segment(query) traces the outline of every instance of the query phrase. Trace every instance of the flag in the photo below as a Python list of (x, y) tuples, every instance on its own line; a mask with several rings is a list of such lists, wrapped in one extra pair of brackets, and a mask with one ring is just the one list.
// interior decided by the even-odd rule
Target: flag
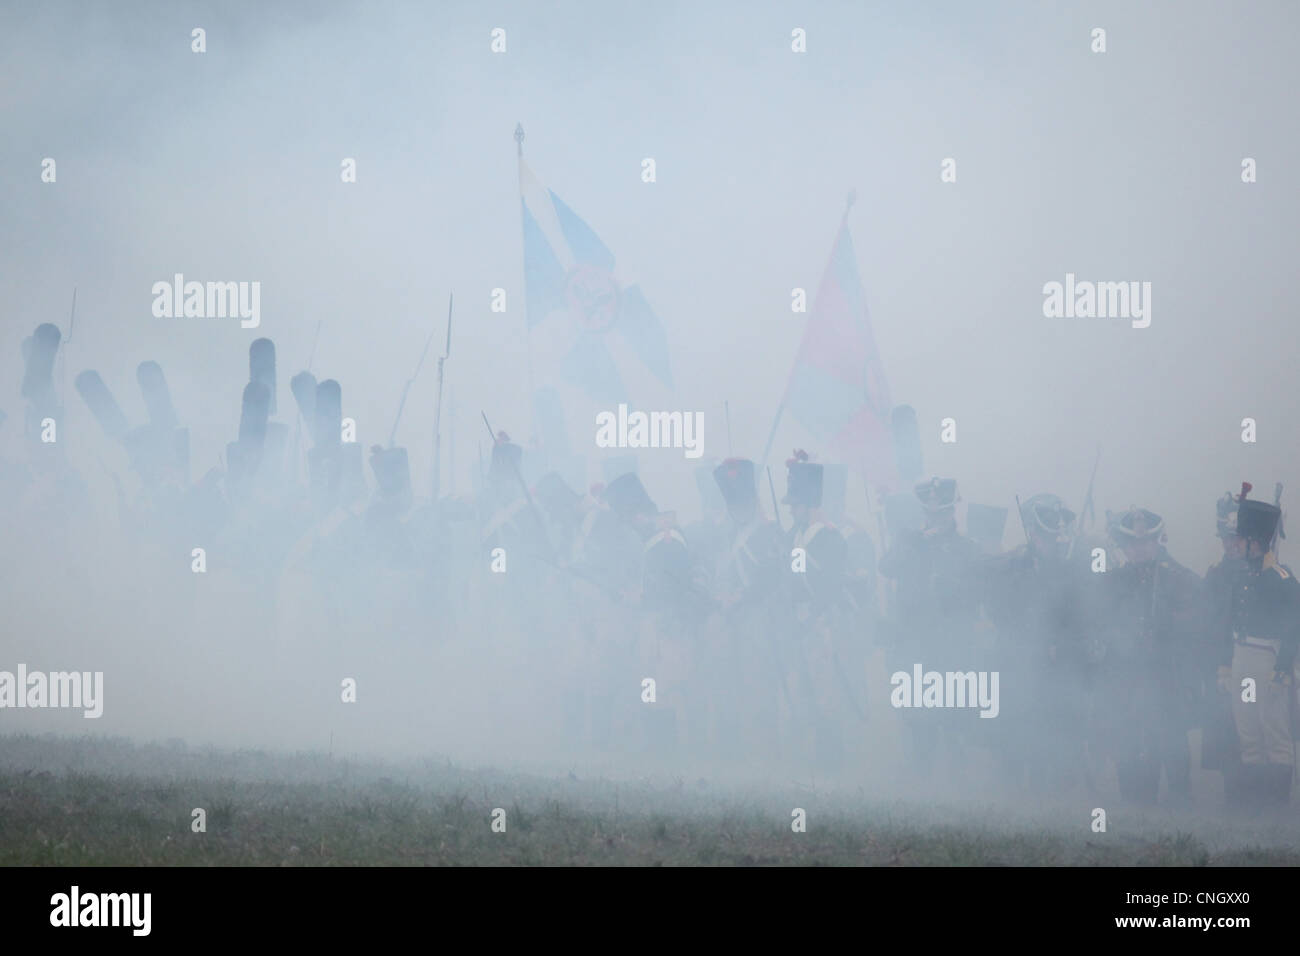
[(575, 387), (601, 404), (612, 406), (628, 400), (626, 381), (629, 363), (638, 363), (667, 387), (672, 387), (667, 341), (662, 325), (637, 284), (623, 285), (615, 276), (615, 258), (590, 226), (552, 191), (542, 186), (520, 155), (519, 162), (527, 323), (533, 366), (540, 386), (560, 382)]
[(893, 487), (899, 481), (890, 428), (891, 403), (888, 386), (875, 341), (845, 212), (828, 264), (817, 290), (809, 320), (787, 384), (783, 408), (829, 448), (874, 483)]

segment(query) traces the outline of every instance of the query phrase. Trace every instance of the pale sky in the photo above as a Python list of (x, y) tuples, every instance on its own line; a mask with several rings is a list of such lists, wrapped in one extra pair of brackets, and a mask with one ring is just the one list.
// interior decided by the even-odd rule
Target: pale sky
[[(279, 347), (281, 408), (292, 408), (287, 379), (304, 365), (318, 319), (324, 321), (314, 372), (337, 379), (366, 444), (386, 439), (403, 385), (454, 289), (458, 324), (446, 382), (457, 403), (457, 484), (466, 489), (485, 409), (497, 428), (524, 431), (523, 278), (513, 126), (522, 121), (531, 168), (600, 234), (617, 258), (619, 279), (639, 282), (668, 330), (677, 387), (671, 408), (705, 413), (707, 456), (725, 456), (722, 402), (730, 401), (735, 452), (759, 456), (807, 317), (790, 313), (790, 289), (817, 286), (850, 187), (859, 193), (849, 223), (893, 401), (913, 404), (920, 419), (928, 472), (955, 476), (966, 499), (1007, 506), (1014, 496), (1052, 490), (1077, 508), (1099, 442), (1098, 509), (1144, 505), (1165, 514), (1172, 553), (1200, 573), (1215, 556), (1213, 500), (1246, 478), (1269, 496), (1278, 479), (1300, 492), (1292, 278), (1297, 255), (1295, 44), (1300, 11), (1293, 3), (985, 3), (327, 4), (297, 7), (163, 3), (125, 7), (57, 2), (0, 9), (0, 262), (0, 405), (19, 420), (20, 342), (42, 320), (66, 326), (72, 288), (78, 288), (77, 330), (64, 356), (69, 425), (94, 427), (70, 383), (82, 368), (97, 367), (133, 420), (143, 418), (134, 367), (148, 357), (164, 365), (181, 419), (194, 428), (196, 479), (233, 439), (250, 340), (267, 334)], [(193, 279), (261, 281), (263, 326), (243, 331), (236, 321), (154, 319), (150, 286), (179, 272)], [(1153, 324), (1141, 331), (1118, 319), (1044, 319), (1041, 286), (1070, 272), (1083, 279), (1153, 283)], [(411, 392), (398, 442), (408, 444), (418, 487), (428, 486), (434, 381), (432, 360)], [(642, 462), (647, 485), (663, 507), (696, 508), (689, 461), (667, 450)], [(792, 425), (778, 437), (773, 460), (810, 441)], [(958, 443), (940, 445), (939, 421), (957, 419)], [(1240, 421), (1258, 419), (1258, 444), (1240, 442)], [(340, 183), (342, 158), (357, 159), (358, 183)], [(489, 311), (492, 288), (507, 289), (508, 313)], [(1241, 183), (1242, 157), (1257, 159), (1258, 183)], [(45, 156), (57, 159), (57, 184), (39, 181)], [(940, 183), (943, 158), (957, 159), (958, 182)], [(190, 52), (190, 30), (207, 30), (207, 53)], [(1092, 28), (1107, 30), (1107, 53), (1090, 52)], [(506, 29), (507, 53), (490, 52), (492, 28)], [(656, 159), (658, 182), (641, 182), (642, 158)], [(793, 28), (807, 30), (807, 53), (790, 51)], [(592, 442), (593, 427), (574, 423), (574, 443)]]

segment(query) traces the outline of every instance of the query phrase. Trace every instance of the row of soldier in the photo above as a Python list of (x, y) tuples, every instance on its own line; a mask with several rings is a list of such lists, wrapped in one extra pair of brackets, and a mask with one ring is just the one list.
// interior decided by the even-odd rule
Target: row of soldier
[[(1074, 514), (1054, 495), (1035, 495), (1020, 508), (1027, 542), (1008, 553), (959, 532), (956, 482), (937, 478), (915, 486), (920, 522), (881, 521), (884, 551), (846, 515), (843, 466), (822, 465), (799, 451), (786, 463), (784, 514), (766, 515), (754, 462), (733, 457), (698, 474), (704, 516), (689, 525), (657, 506), (633, 469), (578, 490), (553, 470), (528, 481), (522, 448), (498, 432), (475, 498), (417, 502), (404, 448), (372, 446), (373, 493), (367, 489), (360, 445), (343, 440), (341, 386), (303, 371), (291, 379), (295, 424), (277, 422), (275, 351), (269, 339), (253, 342), (236, 438), (226, 448), (225, 464), (191, 483), (188, 431), (180, 425), (159, 364), (144, 361), (136, 372), (149, 421), (133, 428), (97, 371), (79, 373), (74, 386), (107, 437), (124, 448), (139, 490), (129, 495), (115, 473), (122, 526), (160, 560), (197, 540), (218, 542), (221, 559), (247, 575), (250, 591), (268, 590), (261, 607), (275, 619), (287, 571), (306, 575), (336, 625), (373, 641), (378, 611), (402, 605), (414, 621), (459, 622), (463, 635), (494, 628), (529, 634), (528, 667), (549, 668), (564, 685), (555, 732), (579, 748), (733, 763), (784, 762), (833, 773), (863, 758), (863, 744), (902, 729), (908, 771), (958, 788), (973, 760), (986, 753), (1010, 787), (1096, 786), (1112, 766), (1124, 798), (1155, 804), (1163, 777), (1169, 801), (1190, 800), (1191, 730), (1201, 729), (1201, 766), (1221, 772), (1232, 805), (1261, 807), (1288, 803), (1293, 769), (1294, 655), (1300, 619), (1296, 582), (1272, 554), (1281, 511), (1242, 492), (1217, 503), (1224, 558), (1202, 579), (1168, 556), (1161, 517), (1141, 508), (1112, 517), (1103, 541), (1079, 533)], [(84, 514), (82, 485), (57, 444), (38, 441), (44, 424), (64, 417), (52, 374), (61, 336), (47, 323), (24, 343), (27, 463), (0, 466), (5, 495), (28, 520), (70, 524)], [(905, 710), (883, 723), (872, 707), (888, 695), (883, 673), (913, 669), (999, 673), (1002, 701), (995, 721), (944, 708)], [(355, 597), (358, 576), (373, 587), (370, 603), (339, 598), (345, 576)]]

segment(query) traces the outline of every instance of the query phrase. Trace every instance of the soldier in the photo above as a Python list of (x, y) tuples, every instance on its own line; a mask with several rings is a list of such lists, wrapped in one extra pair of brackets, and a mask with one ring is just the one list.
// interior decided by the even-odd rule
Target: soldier
[(1236, 533), (1245, 544), (1245, 565), (1233, 573), (1230, 624), (1234, 646), (1231, 669), (1232, 706), (1239, 739), (1242, 770), (1240, 789), (1243, 806), (1253, 809), (1279, 809), (1289, 804), (1294, 764), (1292, 721), (1296, 650), (1300, 634), (1300, 589), (1290, 569), (1278, 563), (1272, 548), (1281, 513), (1277, 506), (1246, 498), (1251, 486), (1244, 482), (1237, 510)]
[(821, 510), (823, 494), (823, 465), (811, 463), (805, 450), (796, 450), (792, 459), (787, 460), (787, 492), (781, 501), (790, 507), (792, 522), (790, 537), (792, 549), (802, 549), (806, 558), (806, 570), (795, 583), (793, 600), (805, 620), (828, 615), (841, 599), (847, 554), (847, 546), (843, 535), (837, 527), (827, 520)]
[(523, 453), (521, 446), (512, 442), (506, 432), (500, 431), (496, 436), (480, 507), (483, 546), (489, 553), (498, 548), (505, 549), (508, 559), (512, 550), (517, 556), (554, 561), (541, 517), (525, 492), (520, 470)]
[(54, 365), (61, 341), (61, 333), (57, 327), (49, 323), (43, 323), (34, 330), (33, 335), (23, 341), (24, 374), (21, 385), (21, 393), (26, 402), (26, 434), (31, 439), (35, 439), (44, 431), (43, 421), (47, 418), (52, 418), (61, 426), (63, 414), (63, 407), (55, 388), (53, 378)]
[(702, 608), (692, 577), (690, 556), (684, 536), (676, 526), (674, 513), (660, 511), (634, 472), (618, 476), (604, 489), (603, 498), (613, 513), (642, 540), (640, 592), (635, 602), (644, 614), (640, 622), (640, 658), (644, 676), (656, 680), (655, 706), (644, 713), (648, 747), (664, 755), (686, 740), (700, 741), (703, 731), (703, 696), (691, 685), (696, 665), (694, 639)]
[[(599, 513), (589, 500), (572, 488), (558, 472), (546, 472), (533, 487), (533, 497), (544, 516), (558, 560), (569, 573), (552, 575), (544, 607), (535, 609), (539, 616), (550, 618), (548, 630), (553, 636), (546, 663), (556, 669), (564, 734), (571, 743), (584, 747), (607, 742), (612, 718), (607, 690), (619, 680), (616, 667), (610, 667), (611, 633), (617, 633), (614, 610), (598, 591), (604, 584), (578, 563), (594, 517)], [(598, 557), (593, 566), (600, 568), (604, 562)]]
[(573, 559), (584, 517), (584, 497), (571, 488), (558, 472), (550, 471), (539, 478), (532, 491), (533, 497), (545, 518), (553, 545), (560, 560), (567, 565)]
[(732, 458), (724, 461), (715, 470), (713, 476), (725, 502), (728, 517), (727, 546), (715, 574), (715, 579), (720, 602), (725, 609), (740, 605), (751, 606), (773, 591), (781, 580), (780, 567), (783, 551), (782, 533), (774, 522), (765, 517), (759, 506), (754, 465), (751, 460)]
[(1110, 744), (1116, 763), (1121, 797), (1143, 804), (1155, 805), (1163, 768), (1171, 801), (1190, 802), (1190, 754), (1187, 734), (1195, 722), (1194, 685), (1202, 625), (1200, 578), (1174, 560), (1166, 550), (1163, 518), (1147, 509), (1133, 508), (1112, 522), (1109, 533), (1124, 557), (1124, 564), (1105, 575), (1111, 619), (1104, 671)]
[[(250, 384), (256, 383), (266, 387), (268, 420), (278, 412), (275, 348), (271, 339), (259, 338), (249, 345)], [(283, 423), (267, 420), (264, 447), (259, 473), (259, 483), (266, 487), (279, 487), (284, 479), (284, 466), (288, 442), (288, 427)], [(356, 499), (359, 499), (364, 488), (359, 445), (349, 445), (347, 450), (352, 483), (356, 488)]]
[[(975, 652), (972, 646), (981, 605), (981, 553), (978, 545), (958, 532), (954, 510), (958, 498), (956, 481), (937, 477), (918, 483), (913, 490), (925, 513), (922, 530), (902, 533), (880, 562), (880, 574), (897, 581), (891, 626), (891, 655), (896, 657), (896, 668), (910, 672), (916, 663), (941, 671), (971, 671)], [(970, 714), (944, 711), (919, 710), (906, 712), (911, 752), (919, 772), (930, 773), (942, 736), (952, 757), (960, 752), (960, 728)]]
[(575, 605), (571, 646), (577, 659), (572, 669), (575, 682), (565, 708), (566, 725), (570, 734), (590, 743), (597, 751), (609, 751), (620, 741), (617, 732), (645, 716), (635, 698), (629, 698), (628, 689), (646, 675), (636, 673), (629, 621), (641, 586), (642, 540), (629, 524), (611, 509), (604, 499), (605, 485), (596, 483), (575, 507), (582, 513), (571, 563), (575, 578), (569, 582)]
[(543, 514), (524, 483), (521, 470), (525, 451), (503, 431), (496, 434), (491, 458), (479, 500), (481, 530), (479, 562), (484, 575), (480, 580), (491, 604), (490, 615), (501, 615), (500, 623), (492, 627), (492, 638), (498, 642), (498, 652), (508, 657), (520, 678), (549, 660), (551, 639), (547, 612), (556, 606), (552, 598), (558, 589), (554, 576), (562, 560), (550, 539)]
[[(844, 534), (846, 544), (845, 601), (849, 613), (845, 619), (845, 624), (864, 636), (874, 634), (877, 626), (877, 556), (875, 542), (866, 529), (849, 517), (847, 510), (847, 489), (848, 467), (842, 464), (824, 466), (823, 514)], [(867, 646), (864, 642), (863, 653)]]
[(408, 568), (413, 562), (415, 554), (407, 522), (413, 501), (409, 463), (406, 449), (401, 447), (384, 448), (375, 444), (371, 449), (370, 464), (378, 487), (364, 516), (368, 542), (375, 557), (384, 568)]
[(866, 719), (859, 687), (864, 675), (846, 674), (835, 642), (841, 638), (847, 547), (843, 534), (825, 518), (820, 510), (823, 498), (823, 466), (810, 462), (807, 453), (798, 449), (787, 463), (787, 492), (782, 501), (790, 506), (792, 522), (788, 544), (792, 571), (790, 593), (794, 622), (783, 666), (791, 700), (791, 731), (796, 749), (803, 750), (810, 741), (816, 765), (831, 772), (840, 768), (844, 759), (844, 726), (855, 718)]
[(1052, 777), (1064, 784), (1085, 761), (1087, 732), (1089, 678), (1101, 653), (1098, 643), (1089, 640), (1097, 632), (1099, 604), (1095, 579), (1089, 568), (1086, 551), (1077, 547), (1076, 516), (1058, 496), (1039, 493), (1023, 503), (1020, 516), (1027, 540), (1026, 544), (989, 560), (987, 606), (996, 630), (996, 661), (1004, 696), (997, 722), (999, 755), (1014, 787), (1027, 775), (1030, 786), (1041, 787)]
[(729, 532), (728, 508), (715, 477), (717, 463), (696, 466), (693, 473), (701, 505), (701, 519), (684, 526), (683, 532), (691, 547), (693, 572), (699, 586), (711, 591), (714, 585), (714, 576), (727, 551)]
[(14, 504), (18, 512), (44, 535), (72, 550), (76, 535), (89, 516), (90, 505), (87, 486), (66, 455), (64, 407), (53, 380), (53, 371), (62, 335), (53, 324), (43, 323), (21, 345), (25, 368), (20, 389), (25, 402), (28, 463), (33, 480), (24, 485), (22, 498)]
[(1225, 801), (1231, 809), (1241, 806), (1242, 765), (1237, 732), (1232, 713), (1231, 669), (1235, 643), (1232, 636), (1231, 616), (1234, 581), (1238, 574), (1246, 570), (1246, 543), (1237, 533), (1238, 500), (1228, 491), (1216, 504), (1216, 525), (1223, 552), (1222, 558), (1208, 569), (1204, 578), (1206, 623), (1204, 671), (1215, 676), (1205, 694), (1201, 762), (1203, 769), (1221, 771), (1224, 781)]
[(712, 686), (727, 688), (715, 712), (715, 728), (720, 746), (734, 752), (746, 730), (748, 749), (764, 753), (779, 743), (778, 717), (780, 674), (777, 650), (768, 636), (780, 609), (780, 590), (785, 581), (783, 573), (784, 540), (780, 527), (764, 515), (759, 505), (754, 464), (748, 459), (728, 458), (714, 469), (713, 478), (725, 504), (727, 516), (726, 537), (714, 574), (715, 593), (722, 612), (721, 631), (709, 645), (707, 669)]

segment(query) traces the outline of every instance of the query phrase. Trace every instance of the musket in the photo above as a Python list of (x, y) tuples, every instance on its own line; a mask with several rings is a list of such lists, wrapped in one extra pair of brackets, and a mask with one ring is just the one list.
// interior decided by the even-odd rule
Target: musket
[[(1283, 519), (1283, 515), (1279, 514), (1278, 521), (1271, 550), (1273, 550), (1276, 559), (1277, 556), (1278, 542), (1286, 539)], [(1281, 510), (1281, 501), (1283, 485), (1280, 481), (1275, 484), (1274, 505)]]
[(449, 359), (454, 293), (449, 295), (449, 302), (445, 345), (444, 354), (438, 359), (437, 384), (437, 402), (435, 414), (434, 455), (433, 470), (434, 474), (433, 487), (433, 502), (436, 504), (440, 497), (441, 457), (440, 426), (444, 372), (444, 362)]
[(388, 447), (392, 448), (394, 444), (395, 434), (399, 424), (410, 387), (418, 377), (428, 352), (435, 330), (431, 330), (416, 368), (411, 378), (408, 379), (404, 387), (394, 423), (388, 442)]
[(585, 572), (575, 567), (558, 563), (533, 550), (526, 552), (529, 556), (555, 570), (571, 576), (578, 580), (584, 581), (600, 591), (614, 603), (622, 605), (627, 603), (625, 597)]
[(59, 364), (60, 391), (62, 391), (64, 382), (64, 373), (65, 365), (63, 351), (63, 347), (67, 346), (71, 340), (75, 327), (75, 313), (77, 290), (75, 286), (72, 301), (68, 335), (62, 339), (59, 355)]
[(1089, 528), (1095, 519), (1095, 510), (1093, 500), (1094, 483), (1100, 459), (1100, 444), (1098, 444), (1095, 459), (1088, 486), (1079, 514), (1079, 533), (1084, 532), (1084, 518), (1089, 519)]
[(770, 466), (766, 466), (766, 470), (772, 502), (774, 510), (774, 520), (782, 534), (785, 533), (780, 516), (778, 503), (774, 487)]
[(448, 468), (449, 474), (449, 493), (455, 496), (456, 490), (456, 437), (455, 424), (457, 407), (455, 401), (455, 392), (453, 387), (449, 392), (449, 464)]
[[(550, 540), (546, 522), (535, 503), (527, 484), (518, 466), (511, 462), (512, 468), (523, 492), (527, 503), (537, 523), (545, 543), (553, 561), (558, 564), (559, 560), (557, 551)], [(482, 417), (492, 439), (494, 448), (497, 440), (484, 411), (481, 412)]]
[(65, 345), (69, 343), (75, 328), (75, 311), (77, 291), (74, 286), (74, 293), (72, 301), (70, 316), (69, 331), (68, 336), (64, 338), (63, 343)]

